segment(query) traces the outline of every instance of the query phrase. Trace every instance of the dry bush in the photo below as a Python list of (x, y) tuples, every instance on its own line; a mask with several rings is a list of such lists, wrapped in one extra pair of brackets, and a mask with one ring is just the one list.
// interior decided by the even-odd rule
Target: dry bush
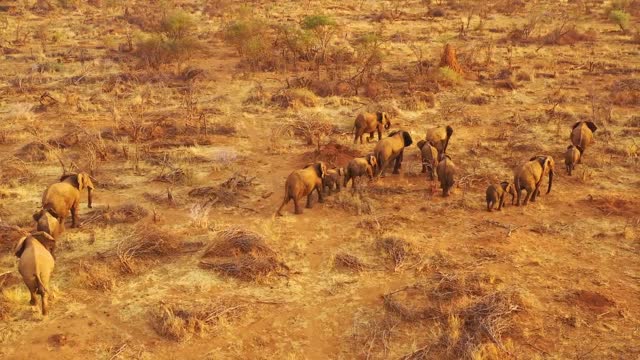
[(355, 256), (343, 252), (336, 255), (334, 259), (334, 267), (338, 269), (342, 269), (350, 271), (360, 272), (370, 267), (365, 264), (359, 259)]
[(194, 173), (192, 169), (188, 168), (186, 169), (174, 167), (175, 168), (170, 168), (168, 172), (164, 174), (164, 168), (161, 174), (154, 178), (154, 181), (164, 182), (172, 184), (189, 185), (193, 183), (194, 177)]
[(95, 260), (90, 263), (84, 262), (80, 262), (75, 272), (79, 284), (89, 289), (96, 290), (105, 292), (113, 290), (116, 285), (117, 274), (115, 274), (112, 268), (106, 264)]
[(616, 81), (611, 88), (611, 93), (610, 97), (613, 104), (623, 106), (636, 106), (640, 105), (640, 79), (629, 78)]
[(539, 42), (544, 45), (573, 45), (579, 42), (595, 42), (597, 36), (595, 31), (591, 30), (584, 32), (579, 31), (574, 25), (568, 26), (565, 23), (555, 28), (547, 34), (540, 37)]
[(357, 347), (359, 358), (368, 359), (384, 359), (389, 358), (389, 349), (392, 337), (396, 332), (396, 328), (401, 323), (396, 317), (386, 316), (380, 319), (377, 314), (359, 314), (355, 318), (353, 328), (353, 337)]
[(219, 204), (226, 206), (239, 206), (241, 198), (244, 198), (245, 193), (251, 189), (255, 185), (253, 181), (257, 178), (255, 177), (250, 177), (236, 172), (228, 179), (216, 186), (210, 186), (195, 188), (191, 190), (188, 194), (191, 197), (201, 197), (208, 198), (208, 206), (213, 206)]
[(14, 155), (18, 159), (28, 162), (42, 162), (48, 159), (47, 158), (48, 148), (43, 143), (37, 142), (32, 142), (25, 145), (18, 150)]
[(411, 111), (421, 111), (426, 109), (435, 107), (435, 97), (432, 93), (417, 92), (413, 92), (408, 96), (403, 98), (401, 102), (400, 108), (404, 110)]
[(333, 133), (334, 127), (324, 114), (317, 112), (319, 113), (313, 113), (301, 115), (294, 121), (290, 125), (294, 134), (303, 137), (308, 145), (314, 145), (314, 139), (318, 147), (318, 152), (320, 149), (320, 145), (321, 139)]
[(257, 233), (253, 232), (237, 227), (233, 227), (218, 232), (215, 236), (217, 240), (207, 247), (202, 257), (236, 257), (242, 255), (251, 255), (255, 257), (270, 256), (275, 256), (275, 252), (267, 246), (263, 236)]
[(289, 108), (298, 109), (304, 107), (314, 107), (318, 106), (318, 100), (316, 95), (312, 91), (305, 88), (301, 88), (297, 89), (283, 89), (279, 91), (271, 97), (271, 102), (277, 105), (282, 108)]
[(522, 301), (519, 294), (515, 291), (498, 291), (482, 297), (460, 310), (455, 315), (449, 314), (449, 335), (454, 334), (456, 335), (442, 340), (455, 355), (460, 357), (473, 358), (473, 354), (479, 350), (486, 343), (494, 343), (502, 350), (507, 352), (501, 342), (502, 335), (513, 328), (512, 318), (517, 313), (523, 311)]
[(166, 303), (162, 302), (150, 313), (152, 326), (158, 335), (162, 336), (171, 340), (180, 342), (189, 340), (194, 336), (203, 336), (213, 331), (216, 325), (222, 321), (226, 321), (240, 315), (240, 310), (246, 306), (228, 301), (213, 301), (205, 303), (182, 302)]
[(0, 175), (0, 181), (3, 183), (13, 185), (19, 185), (24, 184), (34, 179), (36, 176), (28, 167), (26, 163), (18, 158), (14, 157), (10, 157), (12, 158), (2, 160)]
[(264, 279), (273, 273), (278, 273), (283, 270), (287, 271), (288, 267), (277, 259), (277, 254), (267, 246), (262, 236), (256, 233), (237, 227), (233, 227), (228, 229), (217, 232), (215, 242), (207, 247), (203, 255), (204, 260), (200, 261), (199, 267), (213, 270), (223, 275), (240, 279), (246, 281), (255, 281)]
[(427, 289), (423, 286), (414, 285), (383, 295), (383, 304), (386, 311), (398, 317), (403, 321), (412, 322), (421, 320), (430, 319), (437, 317), (437, 312), (434, 308), (426, 305), (431, 303), (428, 296)]
[(152, 261), (179, 254), (182, 246), (182, 242), (176, 234), (166, 231), (151, 223), (139, 223), (133, 229), (131, 233), (123, 237), (117, 242), (114, 250), (117, 257), (120, 262), (122, 271), (125, 273), (134, 274), (138, 272), (138, 265), (142, 264), (148, 261)]
[(405, 240), (400, 238), (389, 236), (378, 238), (376, 245), (377, 249), (383, 252), (391, 260), (393, 272), (397, 272), (406, 266), (408, 260), (415, 258), (416, 253), (413, 244), (412, 244)]
[(22, 229), (17, 226), (9, 224), (0, 220), (0, 254), (7, 254), (12, 253), (17, 243), (20, 238), (27, 235), (28, 233), (26, 230)]
[[(350, 212), (354, 213), (357, 215), (361, 215), (365, 214), (369, 215), (374, 212), (374, 207), (372, 202), (370, 198), (363, 193), (359, 192), (353, 193), (351, 194), (345, 191), (339, 193), (331, 199), (329, 206), (334, 207), (338, 207)], [(365, 178), (355, 179), (361, 182)]]
[(87, 218), (82, 224), (95, 223), (110, 225), (128, 223), (134, 223), (139, 221), (148, 215), (148, 210), (138, 204), (132, 203), (126, 203), (113, 208), (109, 207), (102, 209), (97, 209), (92, 211), (87, 214)]
[(519, 71), (516, 75), (516, 80), (519, 81), (532, 81), (532, 77), (530, 73), (523, 71)]

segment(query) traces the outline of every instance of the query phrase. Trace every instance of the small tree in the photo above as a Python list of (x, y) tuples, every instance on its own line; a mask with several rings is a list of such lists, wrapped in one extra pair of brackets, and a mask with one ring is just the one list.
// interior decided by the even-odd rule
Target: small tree
[(618, 25), (623, 33), (626, 33), (628, 29), (629, 25), (630, 16), (629, 13), (628, 13), (623, 10), (612, 10), (609, 14), (609, 19), (617, 25)]
[(303, 29), (311, 32), (315, 39), (317, 48), (319, 48), (320, 56), (318, 64), (326, 62), (326, 57), (327, 49), (332, 39), (337, 31), (337, 24), (333, 18), (325, 15), (312, 15), (310, 16), (306, 16), (302, 21), (301, 25)]

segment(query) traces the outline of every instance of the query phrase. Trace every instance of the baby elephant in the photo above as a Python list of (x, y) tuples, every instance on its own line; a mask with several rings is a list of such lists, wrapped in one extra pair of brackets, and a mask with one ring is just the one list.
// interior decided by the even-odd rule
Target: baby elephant
[(449, 196), (450, 191), (453, 187), (455, 183), (455, 177), (457, 170), (455, 165), (449, 156), (445, 154), (441, 154), (439, 162), (437, 166), (437, 174), (443, 193), (443, 197)]
[(335, 189), (338, 192), (340, 192), (342, 185), (342, 183), (345, 172), (344, 168), (337, 168), (335, 169), (327, 170), (327, 171), (323, 180), (323, 191), (327, 188), (330, 195)]
[(48, 312), (47, 308), (48, 304), (47, 297), (49, 281), (54, 267), (54, 259), (47, 249), (46, 249), (36, 237), (43, 237), (53, 241), (53, 239), (49, 234), (42, 232), (37, 232), (24, 237), (20, 239), (15, 249), (15, 254), (19, 259), (18, 269), (24, 281), (30, 292), (31, 298), (30, 305), (37, 305), (36, 294), (41, 295), (42, 301), (42, 314), (46, 316)]
[(47, 239), (40, 239), (41, 242), (53, 256), (54, 255), (56, 244), (55, 240), (57, 240), (62, 231), (62, 228), (57, 220), (58, 216), (53, 209), (42, 209), (34, 214), (33, 218), (36, 222), (36, 231), (41, 232), (47, 233), (55, 241), (51, 241)]
[(368, 176), (371, 181), (375, 173), (378, 165), (376, 156), (371, 153), (363, 157), (357, 158), (352, 159), (348, 164), (345, 170), (344, 180), (343, 185), (346, 188), (349, 181), (352, 180), (352, 188), (356, 190), (356, 179), (362, 176)]
[(579, 163), (583, 150), (579, 145), (573, 146), (575, 145), (569, 145), (565, 153), (565, 165), (568, 175), (571, 176), (572, 172), (575, 167), (575, 164)]
[(512, 206), (515, 202), (515, 197), (516, 195), (515, 186), (511, 183), (507, 181), (504, 181), (497, 185), (492, 184), (487, 188), (486, 193), (487, 211), (491, 212), (497, 203), (498, 207), (497, 210), (501, 210), (504, 205), (505, 201), (505, 196), (508, 192), (512, 197), (511, 202)]

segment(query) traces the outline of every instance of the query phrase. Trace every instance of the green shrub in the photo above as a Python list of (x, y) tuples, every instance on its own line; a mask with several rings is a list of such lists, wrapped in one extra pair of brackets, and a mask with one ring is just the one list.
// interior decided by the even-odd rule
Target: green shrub
[(224, 31), (224, 38), (226, 42), (235, 48), (240, 56), (244, 59), (251, 69), (255, 70), (263, 68), (265, 64), (269, 63), (272, 58), (271, 49), (271, 42), (268, 38), (268, 26), (263, 20), (255, 18), (247, 18), (234, 21), (228, 24)]
[(181, 10), (177, 10), (165, 16), (161, 21), (160, 26), (160, 31), (172, 40), (177, 40), (186, 38), (192, 35), (193, 32), (196, 28), (196, 21), (191, 15)]
[(336, 25), (335, 20), (328, 16), (324, 15), (313, 15), (307, 16), (302, 20), (302, 28), (309, 30), (314, 30), (323, 27), (332, 27)]
[(623, 10), (612, 10), (609, 14), (609, 19), (619, 26), (622, 31), (625, 32), (627, 31), (629, 25), (630, 15), (626, 12)]
[(458, 84), (462, 82), (462, 78), (460, 74), (452, 69), (446, 66), (444, 67), (440, 67), (438, 73), (439, 77), (442, 81), (447, 82), (451, 84)]

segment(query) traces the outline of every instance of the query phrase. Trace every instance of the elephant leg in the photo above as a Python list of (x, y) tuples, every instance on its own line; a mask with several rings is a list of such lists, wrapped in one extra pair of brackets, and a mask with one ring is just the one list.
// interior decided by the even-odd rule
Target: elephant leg
[(48, 301), (46, 292), (41, 292), (41, 297), (42, 311), (42, 315), (45, 316), (48, 314)]
[(378, 129), (377, 131), (378, 137), (378, 141), (380, 141), (382, 137), (381, 129)]
[(505, 196), (501, 197), (499, 201), (499, 205), (497, 210), (502, 210), (502, 208), (504, 205), (504, 201), (505, 201), (504, 197)]
[(294, 201), (295, 213), (296, 214), (302, 214), (303, 212), (302, 208), (300, 207), (299, 200), (298, 198), (294, 198), (293, 201)]
[(525, 189), (526, 191), (526, 195), (523, 202), (523, 205), (527, 205), (532, 194), (534, 193), (535, 189), (531, 191), (527, 189)]
[(516, 206), (520, 206), (521, 204), (521, 199), (522, 189), (516, 189), (516, 190), (517, 199)]
[(37, 304), (36, 294), (36, 290), (31, 288), (29, 289), (30, 293), (30, 305), (32, 305), (32, 306)]
[(492, 207), (493, 207), (492, 201), (488, 200), (490, 201), (487, 201), (487, 211), (490, 212), (492, 211)]
[(318, 195), (318, 202), (320, 203), (324, 203), (324, 198), (322, 192), (319, 187), (316, 187), (316, 188)]
[(342, 187), (339, 180), (338, 182), (337, 180), (336, 185), (336, 192), (340, 192), (341, 191), (341, 187)]
[(422, 168), (421, 173), (426, 173), (428, 168), (426, 163), (424, 159), (422, 159)]
[(374, 132), (370, 132), (369, 135), (369, 136), (367, 140), (367, 142), (370, 142), (374, 137)]
[(307, 195), (307, 197), (306, 208), (311, 209), (313, 205), (312, 202), (312, 197), (313, 191)]
[(401, 165), (403, 160), (403, 151), (404, 153), (403, 149), (396, 158), (395, 160), (395, 164), (393, 172), (393, 174), (399, 174), (399, 170), (401, 169)]
[(354, 142), (352, 143), (357, 144), (357, 142), (359, 135), (357, 131), (356, 130), (354, 137)]
[(532, 195), (530, 199), (531, 202), (535, 202), (536, 198), (539, 194), (540, 191), (538, 187), (537, 187), (533, 190)]
[(77, 228), (78, 226), (78, 204), (76, 203), (71, 207), (72, 221), (72, 228)]

